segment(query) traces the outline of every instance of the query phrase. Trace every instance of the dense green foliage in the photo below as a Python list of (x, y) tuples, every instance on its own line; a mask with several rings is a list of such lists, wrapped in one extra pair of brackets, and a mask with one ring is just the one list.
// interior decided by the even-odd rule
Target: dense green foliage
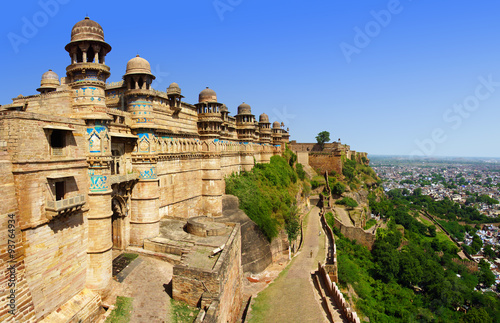
[(297, 173), (290, 163), (293, 158), (294, 154), (290, 152), (288, 160), (280, 156), (275, 156), (271, 157), (270, 163), (262, 164), (257, 163), (251, 171), (239, 174), (233, 174), (226, 178), (226, 194), (231, 194), (237, 196), (240, 202), (240, 207), (259, 227), (270, 241), (277, 235), (281, 227), (285, 227), (289, 235), (298, 230), (298, 215), (292, 207), (294, 205), (295, 195), (298, 191), (300, 185), (295, 185), (298, 181), (298, 177)]
[(366, 185), (371, 185), (376, 183), (380, 181), (374, 170), (369, 166), (362, 163), (358, 163), (354, 160), (348, 159), (344, 157), (342, 159), (343, 163), (342, 170), (342, 174), (344, 177), (344, 182), (353, 190), (357, 190), (362, 186), (366, 188)]
[(344, 205), (349, 208), (354, 208), (358, 206), (358, 203), (353, 199), (349, 197), (345, 197), (340, 200), (338, 200), (334, 203), (341, 205)]
[[(357, 295), (355, 303), (358, 310), (370, 318), (370, 322), (500, 322), (500, 301), (494, 293), (488, 292), (483, 293), (474, 289), (480, 286), (490, 286), (494, 281), (494, 277), (486, 264), (482, 264), (478, 272), (472, 273), (464, 266), (452, 260), (458, 258), (458, 248), (450, 240), (442, 240), (436, 234), (436, 228), (432, 224), (426, 225), (415, 218), (412, 214), (418, 214), (415, 210), (420, 210), (421, 206), (410, 203), (411, 199), (418, 200), (419, 196), (404, 196), (402, 192), (390, 194), (392, 198), (388, 199), (383, 196), (378, 197), (372, 192), (369, 196), (371, 209), (389, 219), (387, 229), (378, 229), (376, 242), (371, 252), (365, 247), (352, 242), (344, 237), (335, 228), (338, 254), (338, 273), (340, 285), (344, 287), (351, 285)], [(327, 222), (331, 225), (334, 217), (327, 213)], [(468, 310), (467, 314), (456, 309)]]
[(479, 203), (484, 203), (490, 205), (499, 204), (499, 201), (490, 197), (490, 196), (484, 194), (480, 195), (476, 194), (476, 195), (469, 196), (466, 201), (466, 204)]
[(303, 168), (303, 165), (299, 163), (296, 164), (296, 169), (297, 175), (300, 180), (305, 180), (306, 176), (306, 173)]

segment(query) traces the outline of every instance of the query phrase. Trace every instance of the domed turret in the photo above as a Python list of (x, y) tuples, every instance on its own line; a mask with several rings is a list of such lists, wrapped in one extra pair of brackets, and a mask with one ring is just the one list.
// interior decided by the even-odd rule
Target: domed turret
[(207, 86), (207, 88), (201, 91), (199, 95), (199, 103), (204, 102), (210, 101), (213, 102), (217, 102), (217, 98), (216, 93), (214, 90), (210, 89)]
[(43, 93), (55, 91), (58, 86), (60, 85), (58, 75), (50, 69), (42, 75), (40, 88), (36, 90), (42, 93)]
[(238, 115), (251, 115), (251, 109), (250, 105), (249, 105), (244, 102), (242, 104), (238, 106)]
[(221, 112), (229, 112), (229, 111), (226, 105), (224, 104), (223, 104), (220, 109)]
[(280, 122), (276, 121), (273, 123), (273, 129), (280, 129), (281, 127), (280, 126)]
[(100, 43), (106, 54), (111, 50), (111, 46), (104, 41), (104, 35), (103, 28), (96, 22), (92, 20), (91, 21), (89, 17), (85, 17), (85, 19), (80, 21), (73, 26), (71, 33), (71, 40), (69, 44), (64, 48), (69, 52), (73, 44), (77, 44), (82, 42), (86, 42), (90, 41)]
[(145, 74), (153, 76), (153, 80), (155, 78), (151, 72), (151, 70), (150, 63), (145, 59), (137, 55), (137, 56), (128, 61), (125, 75), (140, 74)]
[(179, 95), (181, 94), (181, 90), (178, 84), (174, 82), (172, 83), (171, 83), (167, 89), (167, 95)]
[(267, 114), (263, 113), (259, 116), (259, 122), (263, 123), (267, 123), (269, 122), (269, 118)]

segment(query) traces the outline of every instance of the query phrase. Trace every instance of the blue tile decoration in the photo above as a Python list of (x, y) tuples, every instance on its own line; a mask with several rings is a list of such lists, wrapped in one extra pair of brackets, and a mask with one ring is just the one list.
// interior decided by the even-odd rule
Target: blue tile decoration
[(90, 178), (91, 181), (90, 186), (90, 190), (93, 192), (100, 192), (109, 190), (109, 186), (107, 181), (108, 177), (104, 175), (92, 175)]
[(156, 171), (155, 167), (152, 167), (148, 170), (140, 171), (140, 178), (143, 179), (157, 179)]

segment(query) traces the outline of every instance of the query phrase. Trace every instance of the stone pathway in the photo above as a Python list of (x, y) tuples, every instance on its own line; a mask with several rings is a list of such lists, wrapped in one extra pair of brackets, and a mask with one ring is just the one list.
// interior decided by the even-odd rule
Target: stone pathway
[[(295, 258), (290, 265), (287, 273), (278, 278), (268, 287), (263, 291), (267, 296), (266, 298), (270, 303), (269, 309), (266, 314), (265, 322), (329, 322), (324, 311), (321, 306), (318, 293), (314, 289), (311, 274), (317, 267), (315, 260), (318, 250), (318, 235), (320, 228), (318, 213), (319, 209), (315, 207), (309, 214), (304, 243), (302, 250)], [(322, 233), (321, 238), (324, 238)]]
[(147, 257), (140, 256), (141, 262), (125, 279), (112, 293), (117, 296), (133, 297), (133, 308), (131, 322), (136, 322), (161, 323), (170, 321), (170, 297), (166, 290), (171, 286), (170, 284), (172, 277), (173, 266), (167, 262)]

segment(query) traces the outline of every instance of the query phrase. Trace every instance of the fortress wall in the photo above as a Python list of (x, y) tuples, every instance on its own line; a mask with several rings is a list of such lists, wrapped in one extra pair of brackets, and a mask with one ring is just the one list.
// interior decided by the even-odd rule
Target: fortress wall
[[(2, 139), (7, 140), (7, 145), (13, 162), (20, 161), (53, 161), (54, 159), (50, 153), (50, 129), (45, 129), (42, 127), (59, 126), (72, 127), (76, 131), (65, 131), (66, 135), (66, 146), (64, 149), (64, 156), (75, 158), (85, 158), (86, 154), (85, 123), (82, 121), (56, 116), (14, 111), (8, 112), (0, 113), (0, 117), (3, 117), (4, 126), (9, 130)], [(38, 167), (34, 164), (33, 167)]]
[(240, 226), (236, 224), (227, 243), (225, 248), (216, 264), (214, 269), (219, 273), (220, 285), (220, 293), (218, 299), (218, 309), (217, 317), (220, 322), (236, 322), (238, 317), (243, 300), (242, 289), (242, 278), (241, 253), (241, 239)]
[(309, 165), (309, 156), (308, 152), (298, 151), (297, 153), (296, 151), (297, 157), (297, 162), (303, 165)]
[(367, 247), (370, 251), (372, 249), (375, 241), (376, 236), (371, 233), (365, 232), (362, 228), (358, 227), (347, 226), (342, 223), (337, 219), (335, 217), (335, 227), (339, 229), (342, 234), (346, 237), (351, 240), (356, 240), (360, 244)]
[(208, 270), (181, 265), (175, 265), (173, 270), (172, 287), (173, 298), (184, 301), (192, 306), (200, 306), (203, 308), (211, 304), (215, 305), (216, 309), (214, 315), (218, 322), (235, 322), (239, 314), (242, 302), (242, 283), (241, 260), (241, 237), (239, 224), (235, 224), (230, 236), (227, 241), (224, 249), (218, 259), (212, 270)]
[(241, 159), (239, 153), (234, 153), (230, 154), (223, 154), (221, 160), (221, 170), (223, 178), (228, 176), (232, 174), (233, 173), (239, 173), (241, 170)]
[(29, 101), (28, 105), (29, 107), (29, 111), (33, 113), (38, 113), (49, 114), (55, 116), (69, 116), (73, 114), (72, 101), (70, 89), (66, 86), (63, 87), (67, 90), (65, 91), (60, 91), (43, 94), (34, 95)]
[(202, 209), (201, 199), (202, 191), (202, 182), (201, 159), (198, 157), (195, 158), (181, 159), (171, 159), (163, 161), (159, 161), (157, 165), (157, 171), (159, 182), (160, 200), (159, 198), (160, 217), (164, 217), (189, 218), (195, 216), (199, 216)]
[(79, 212), (68, 217), (53, 221), (33, 229), (28, 229), (24, 234), (26, 241), (26, 279), (29, 285), (37, 319), (46, 316), (70, 299), (85, 287), (87, 263), (87, 235), (83, 212)]
[(319, 168), (322, 172), (326, 171), (329, 172), (334, 171), (339, 174), (342, 174), (342, 162), (341, 157), (329, 154), (309, 154), (309, 165), (315, 169)]
[[(4, 148), (5, 141), (0, 140), (0, 190), (3, 194), (0, 194), (0, 251), (0, 270), (3, 274), (0, 277), (0, 321), (5, 322), (35, 322), (35, 315), (32, 297), (26, 277), (25, 252), (25, 246), (19, 224), (19, 213), (15, 196), (15, 192), (14, 179), (12, 173), (12, 165), (8, 154)], [(0, 138), (7, 138), (5, 134), (6, 128), (0, 119)], [(8, 252), (9, 239), (14, 251), (12, 258)], [(14, 230), (9, 233), (9, 223), (14, 225)], [(15, 293), (10, 293), (11, 289), (15, 289)], [(15, 311), (9, 314), (9, 310)]]

